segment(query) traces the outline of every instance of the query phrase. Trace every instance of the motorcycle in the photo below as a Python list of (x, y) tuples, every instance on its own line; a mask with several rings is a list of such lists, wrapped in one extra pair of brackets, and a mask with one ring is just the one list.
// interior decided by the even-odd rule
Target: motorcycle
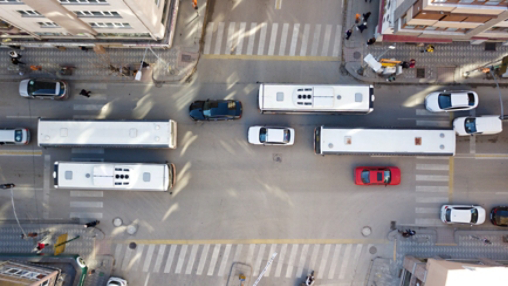
[(310, 286), (314, 285), (315, 280), (314, 277), (314, 271), (311, 272), (311, 273), (307, 275), (305, 282), (300, 285), (302, 286)]

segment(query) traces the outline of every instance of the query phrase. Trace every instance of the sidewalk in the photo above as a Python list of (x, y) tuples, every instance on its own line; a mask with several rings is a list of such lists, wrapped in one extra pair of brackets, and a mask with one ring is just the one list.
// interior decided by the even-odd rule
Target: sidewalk
[[(502, 57), (508, 55), (508, 46), (502, 46), (501, 43), (496, 43), (496, 51), (486, 51), (485, 44), (472, 45), (468, 42), (456, 42), (449, 44), (432, 44), (435, 48), (434, 53), (421, 53), (422, 48), (412, 43), (376, 43), (369, 46), (366, 45), (367, 40), (373, 36), (378, 22), (379, 12), (379, 0), (374, 0), (370, 3), (360, 0), (348, 0), (347, 15), (344, 27), (344, 32), (353, 26), (353, 31), (352, 35), (349, 40), (344, 40), (343, 58), (346, 68), (350, 75), (359, 80), (372, 83), (386, 83), (385, 77), (377, 75), (370, 67), (366, 67), (363, 76), (358, 74), (357, 70), (364, 64), (363, 58), (371, 53), (375, 58), (387, 50), (389, 46), (395, 44), (396, 49), (388, 51), (382, 58), (404, 61), (416, 59), (416, 68), (410, 69), (403, 69), (403, 73), (398, 75), (394, 83), (405, 84), (433, 84), (437, 83), (450, 84), (495, 84), (494, 80), (488, 78), (486, 74), (479, 72), (472, 72), (468, 77), (464, 77), (464, 72), (485, 66), (492, 62), (500, 61)], [(361, 34), (354, 26), (356, 12), (361, 15), (368, 11), (372, 13), (368, 21), (368, 28)], [(497, 78), (500, 84), (508, 84), (508, 78)]]
[[(0, 54), (0, 80), (7, 81), (17, 81), (29, 77), (58, 78), (71, 81), (112, 82), (131, 82), (136, 83), (134, 75), (124, 76), (110, 68), (110, 64), (115, 68), (129, 67), (131, 71), (139, 69), (146, 48), (126, 49), (108, 48), (104, 54), (95, 53), (92, 49), (88, 51), (83, 51), (77, 48), (68, 48), (64, 51), (54, 48), (28, 48), (18, 51), (22, 56), (20, 61), (26, 64), (24, 75), (19, 75), (19, 69), (21, 65), (16, 66), (11, 63), (8, 53), (10, 50), (1, 45)], [(194, 10), (190, 1), (181, 1), (178, 12), (177, 21), (172, 49), (160, 49), (154, 48), (152, 53), (148, 48), (144, 61), (150, 64), (149, 68), (142, 69), (142, 77), (141, 82), (146, 83), (154, 82), (159, 83), (183, 81), (193, 73), (199, 59), (200, 42), (206, 10), (206, 1), (202, 0), (198, 2), (199, 10)], [(59, 71), (61, 66), (71, 66), (76, 68), (71, 76), (60, 76)], [(30, 71), (30, 65), (37, 65), (42, 66), (42, 71)]]

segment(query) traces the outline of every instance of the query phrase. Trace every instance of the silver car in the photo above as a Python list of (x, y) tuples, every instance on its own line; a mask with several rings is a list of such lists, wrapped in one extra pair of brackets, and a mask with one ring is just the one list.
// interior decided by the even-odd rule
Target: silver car
[(20, 82), (19, 88), (19, 92), (22, 97), (31, 98), (46, 99), (59, 100), (66, 99), (68, 94), (68, 90), (67, 83), (63, 81), (43, 79), (25, 79)]

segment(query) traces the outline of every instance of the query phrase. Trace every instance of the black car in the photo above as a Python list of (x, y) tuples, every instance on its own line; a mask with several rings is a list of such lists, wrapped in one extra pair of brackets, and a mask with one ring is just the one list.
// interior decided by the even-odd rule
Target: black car
[(491, 210), (490, 219), (493, 225), (500, 226), (507, 227), (508, 225), (508, 207), (506, 206), (500, 206), (496, 207)]
[(189, 110), (189, 116), (196, 121), (208, 120), (208, 121), (231, 120), (237, 119), (241, 118), (242, 112), (242, 106), (240, 101), (232, 100), (207, 100), (205, 101), (196, 101), (191, 104)]

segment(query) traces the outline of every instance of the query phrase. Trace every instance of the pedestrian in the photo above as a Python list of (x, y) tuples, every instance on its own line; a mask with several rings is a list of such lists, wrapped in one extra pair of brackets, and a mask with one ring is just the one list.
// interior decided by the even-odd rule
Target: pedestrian
[(79, 46), (80, 50), (87, 52), (88, 52), (89, 48), (84, 46)]
[(346, 40), (350, 40), (349, 39), (352, 34), (352, 30), (350, 29), (349, 28), (346, 32), (346, 38), (345, 36)]
[(85, 224), (84, 227), (86, 228), (90, 227), (94, 227), (100, 223), (100, 221), (98, 220), (94, 220), (96, 221), (92, 221), (90, 222)]
[(409, 62), (405, 61), (404, 60), (401, 64), (402, 69), (409, 69), (410, 65)]
[(30, 68), (32, 71), (42, 71), (42, 66), (35, 65), (31, 65)]
[(376, 38), (374, 37), (370, 38), (367, 42), (367, 46), (370, 45), (374, 44), (376, 42)]
[(425, 53), (425, 52), (429, 53), (433, 53), (434, 51), (434, 46), (430, 45), (428, 45), (425, 49), (420, 51), (421, 53)]
[(362, 34), (364, 30), (367, 29), (367, 23), (365, 22), (363, 23), (360, 25), (359, 24), (356, 28), (358, 29), (356, 30), (359, 30)]
[(197, 0), (192, 0), (192, 5), (195, 10), (199, 9), (198, 8)]
[(389, 76), (386, 80), (387, 82), (391, 82), (395, 81), (395, 77), (396, 79), (395, 75), (393, 75)]
[(82, 95), (89, 98), (90, 96), (91, 91), (88, 91), (84, 89), (83, 88), (80, 92), (80, 95)]
[(38, 242), (37, 245), (36, 249), (37, 253), (40, 253), (45, 247), (49, 245), (50, 244)]
[(12, 64), (16, 65), (20, 64), (24, 64), (24, 62), (19, 61), (18, 58), (11, 58), (11, 60)]
[(355, 16), (355, 23), (358, 24), (360, 20), (360, 15), (358, 12)]
[(22, 55), (21, 55), (15, 51), (10, 51), (9, 54), (11, 58), (15, 58), (19, 60), (20, 58), (21, 60)]
[(148, 68), (149, 69), (150, 64), (146, 63), (145, 61), (141, 61), (142, 68)]
[(32, 233), (28, 233), (27, 232), (26, 237), (24, 233), (22, 235), (21, 233), (21, 238), (24, 239), (28, 237), (31, 238), (35, 238), (39, 235), (38, 234), (37, 232), (30, 232)]
[(367, 22), (369, 17), (370, 17), (371, 13), (370, 11), (368, 12), (363, 14), (363, 21), (366, 22)]
[(411, 59), (409, 63), (409, 68), (415, 68), (416, 62), (416, 60), (415, 59)]

